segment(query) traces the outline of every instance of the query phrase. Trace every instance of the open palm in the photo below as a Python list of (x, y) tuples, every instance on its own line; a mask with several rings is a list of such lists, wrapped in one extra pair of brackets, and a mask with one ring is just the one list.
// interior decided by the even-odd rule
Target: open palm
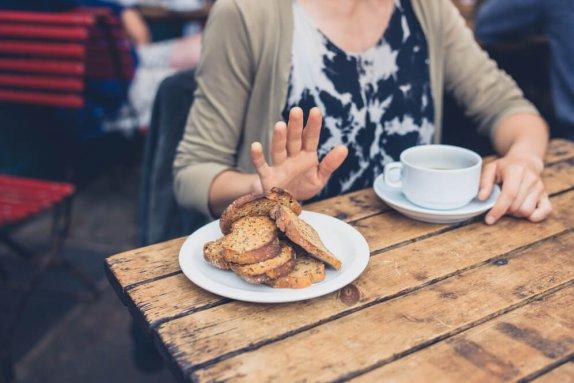
[(259, 177), (253, 186), (255, 192), (267, 192), (273, 187), (279, 187), (288, 191), (299, 200), (306, 200), (318, 194), (323, 188), (332, 174), (343, 162), (347, 155), (347, 148), (342, 145), (338, 145), (334, 148), (319, 162), (317, 150), (322, 122), (322, 116), (318, 107), (310, 110), (306, 126), (303, 129), (303, 111), (299, 108), (293, 108), (290, 112), (288, 124), (279, 121), (274, 128), (271, 146), (271, 166), (266, 162), (261, 143), (255, 141), (251, 147), (251, 157)]

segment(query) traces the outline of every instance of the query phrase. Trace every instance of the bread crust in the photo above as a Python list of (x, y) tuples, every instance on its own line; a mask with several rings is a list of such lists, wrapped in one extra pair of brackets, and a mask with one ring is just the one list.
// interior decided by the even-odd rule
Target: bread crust
[(321, 281), (325, 279), (325, 266), (322, 262), (306, 256), (298, 257), (294, 268), (289, 274), (271, 281), (267, 283), (274, 288), (305, 288)]
[(219, 222), (221, 231), (225, 234), (231, 233), (231, 225), (236, 221), (246, 216), (268, 216), (270, 211), (275, 205), (279, 204), (287, 206), (297, 215), (301, 214), (302, 208), (298, 201), (288, 192), (280, 188), (274, 187), (266, 194), (256, 194), (252, 193), (238, 198), (227, 207), (222, 214)]
[(258, 248), (244, 252), (237, 252), (230, 248), (223, 246), (223, 257), (228, 263), (243, 265), (252, 264), (264, 261), (276, 257), (279, 253), (281, 249), (278, 237), (274, 237), (266, 244)]
[(232, 224), (231, 233), (225, 236), (222, 243), (224, 259), (228, 262), (241, 265), (257, 263), (274, 257), (278, 255), (281, 249), (278, 237), (278, 230), (274, 221), (268, 217), (260, 216), (248, 216), (240, 219)]
[(257, 284), (267, 284), (272, 282), (272, 281), (287, 275), (295, 268), (296, 260), (293, 250), (287, 245), (283, 243), (282, 248), (282, 252), (287, 252), (287, 256), (285, 261), (277, 266), (270, 268), (259, 274), (256, 274), (253, 270), (249, 270), (249, 266), (243, 266), (231, 265), (232, 270), (240, 277), (250, 283)]
[[(307, 251), (309, 255), (321, 261), (338, 270), (342, 267), (341, 261), (328, 251), (320, 239), (318, 234), (309, 224), (302, 220), (283, 206), (277, 205), (271, 210), (270, 215), (275, 221), (278, 227), (291, 241), (300, 246)], [(303, 233), (306, 232), (308, 237), (310, 233), (314, 238), (310, 239)]]
[(203, 249), (204, 259), (209, 263), (215, 267), (224, 270), (230, 270), (230, 265), (224, 258), (223, 249), (222, 244), (223, 238), (219, 238), (221, 239), (205, 243)]
[(271, 276), (274, 270), (295, 258), (295, 252), (287, 243), (281, 243), (281, 251), (277, 256), (264, 261), (253, 264), (240, 265), (238, 264), (231, 264), (230, 266), (233, 271), (239, 274), (243, 274), (251, 276), (266, 274)]

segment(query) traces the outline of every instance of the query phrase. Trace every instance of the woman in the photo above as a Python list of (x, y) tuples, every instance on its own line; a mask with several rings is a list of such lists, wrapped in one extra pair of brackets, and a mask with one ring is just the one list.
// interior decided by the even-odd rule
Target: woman
[[(494, 64), (478, 46), (450, 0), (217, 0), (204, 35), (203, 55), (196, 76), (198, 86), (185, 134), (179, 146), (174, 166), (175, 174), (174, 188), (179, 204), (216, 217), (230, 201), (242, 194), (265, 191), (274, 186), (284, 187), (301, 200), (335, 195), (371, 185), (385, 163), (397, 159), (401, 151), (409, 146), (440, 142), (443, 88), (451, 91), (476, 121), (481, 131), (491, 136), (495, 147), (504, 156), (483, 169), (479, 198), (486, 200), (495, 182), (502, 182), (503, 190), (496, 204), (485, 218), (490, 225), (507, 213), (539, 222), (549, 215), (551, 207), (540, 177), (548, 138), (547, 127), (533, 106), (525, 100), (513, 81)], [(303, 108), (310, 115), (304, 128)], [(275, 123), (283, 117), (289, 121)]]

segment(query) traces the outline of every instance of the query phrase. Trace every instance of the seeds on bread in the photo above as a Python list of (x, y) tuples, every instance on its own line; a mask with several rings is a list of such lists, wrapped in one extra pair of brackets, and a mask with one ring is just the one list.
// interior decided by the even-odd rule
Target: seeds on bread
[(253, 194), (249, 194), (241, 197), (232, 202), (223, 212), (220, 219), (220, 225), (221, 231), (225, 234), (230, 233), (232, 224), (242, 218), (248, 216), (268, 216), (271, 209), (278, 204), (288, 207), (298, 216), (301, 212), (302, 208), (298, 201), (289, 193), (282, 189), (274, 187), (272, 190), (264, 195)]
[(230, 265), (224, 258), (222, 243), (224, 238), (220, 238), (220, 239), (206, 243), (203, 248), (204, 259), (209, 263), (215, 267), (224, 270), (230, 269)]
[(318, 234), (313, 227), (301, 219), (289, 209), (281, 205), (276, 205), (270, 212), (270, 216), (274, 219), (277, 226), (291, 241), (300, 246), (307, 251), (309, 255), (329, 265), (338, 270), (342, 266), (341, 261), (334, 256), (323, 244)]
[(228, 262), (241, 265), (258, 263), (277, 256), (281, 249), (276, 225), (269, 217), (259, 216), (248, 216), (240, 219), (232, 224), (230, 233), (223, 238), (222, 243), (224, 260)]
[(325, 279), (325, 265), (321, 262), (307, 256), (302, 256), (297, 258), (294, 269), (289, 274), (269, 282), (268, 284), (272, 287), (277, 288), (304, 288), (321, 281)]
[(289, 274), (295, 268), (295, 251), (287, 244), (282, 242), (280, 254), (275, 257), (255, 264), (247, 265), (236, 265), (232, 264), (231, 268), (237, 275), (251, 283), (258, 283), (256, 284), (268, 283)]

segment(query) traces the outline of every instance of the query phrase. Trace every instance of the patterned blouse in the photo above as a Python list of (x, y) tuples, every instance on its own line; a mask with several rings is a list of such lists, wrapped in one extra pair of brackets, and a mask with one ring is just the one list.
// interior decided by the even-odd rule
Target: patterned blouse
[(292, 53), (292, 63), (289, 81), (287, 101), (282, 116), (287, 121), (290, 108), (300, 106), (306, 115), (314, 105), (320, 108), (324, 116), (318, 152), (320, 159), (337, 144), (347, 145), (350, 155), (335, 173), (318, 197), (323, 198), (371, 186), (385, 164), (397, 160), (403, 150), (412, 146), (432, 143), (434, 131), (434, 109), (431, 92), (426, 39), (411, 6), (410, 0), (395, 0), (395, 8), (385, 32), (376, 45), (361, 53), (349, 53), (336, 46), (317, 28), (301, 6), (294, 0), (294, 31)]

